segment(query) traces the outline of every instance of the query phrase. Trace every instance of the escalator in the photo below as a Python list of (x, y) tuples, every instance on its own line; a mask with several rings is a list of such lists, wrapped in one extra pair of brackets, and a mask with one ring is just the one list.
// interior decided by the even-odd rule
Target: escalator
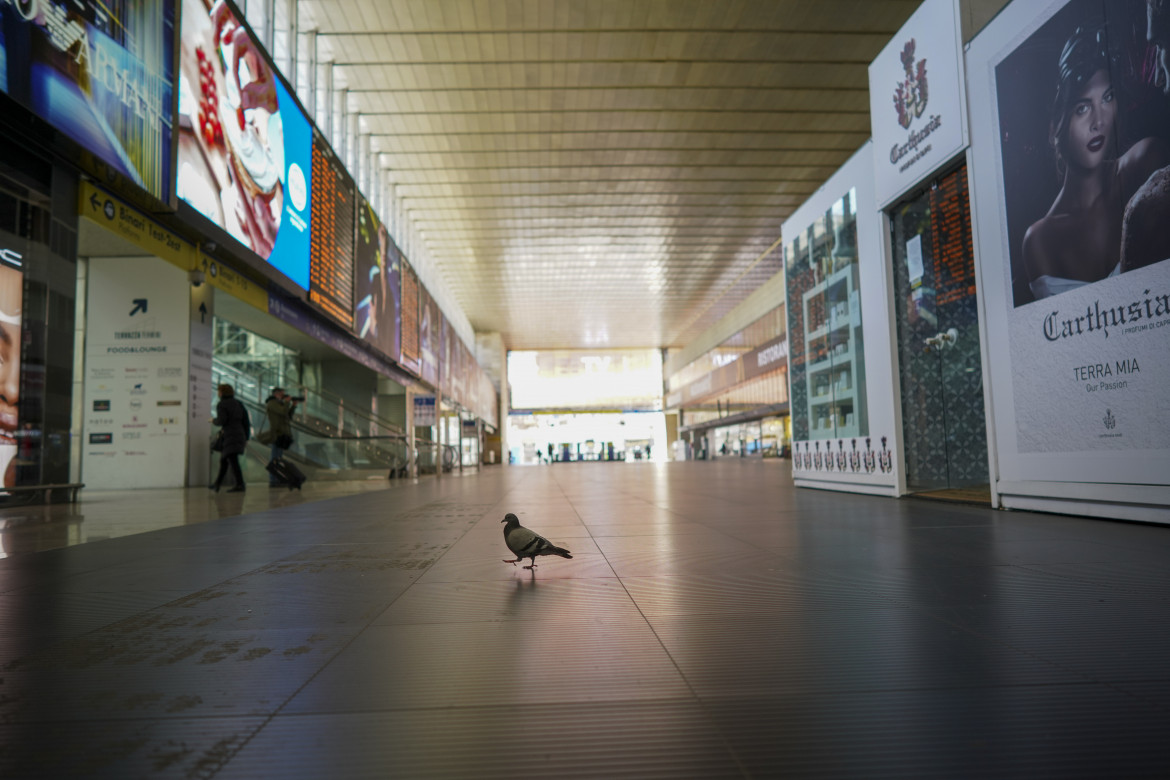
[[(265, 375), (254, 377), (218, 360), (213, 360), (212, 376), (214, 384), (227, 383), (234, 387), (237, 399), (243, 403), (250, 416), (254, 438), (268, 426), (264, 402), (272, 386), (284, 386), (303, 398), (292, 420), (293, 445), (285, 451), (284, 457), (294, 463), (305, 473), (308, 480), (338, 480), (405, 477), (408, 473), (410, 450), (405, 432), (398, 426), (366, 411), (347, 408), (343, 399), (331, 394), (302, 387), (281, 377)], [(434, 442), (417, 441), (415, 458), (420, 473), (434, 473), (436, 464), (442, 463), (446, 472), (455, 461), (455, 447), (442, 448)], [(267, 481), (266, 465), (271, 455), (270, 447), (252, 438), (241, 462), (246, 482)]]

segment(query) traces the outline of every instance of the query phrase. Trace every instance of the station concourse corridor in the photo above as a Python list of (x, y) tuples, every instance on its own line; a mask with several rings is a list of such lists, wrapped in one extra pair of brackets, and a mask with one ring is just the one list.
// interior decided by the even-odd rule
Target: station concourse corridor
[[(348, 778), (887, 777), (1162, 777), (1170, 763), (1170, 580), (1167, 529), (1154, 526), (792, 488), (788, 461), (723, 459), (712, 462), (559, 464), (428, 479), (313, 501), (272, 500), (159, 529), (0, 558), (0, 777)], [(542, 558), (534, 574), (507, 564), (500, 522), (506, 512), (571, 551), (574, 559)], [(85, 493), (73, 524), (103, 498)], [(226, 497), (203, 492), (211, 511)]]

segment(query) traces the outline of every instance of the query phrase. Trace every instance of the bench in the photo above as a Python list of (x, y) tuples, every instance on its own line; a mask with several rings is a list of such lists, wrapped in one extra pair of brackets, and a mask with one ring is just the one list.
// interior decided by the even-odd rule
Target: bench
[(60, 483), (58, 484), (25, 485), (0, 488), (0, 496), (7, 494), (11, 495), (26, 494), (34, 501), (38, 495), (43, 495), (43, 503), (47, 504), (51, 503), (51, 498), (54, 491), (68, 491), (70, 503), (76, 503), (79, 490), (84, 487), (84, 483)]

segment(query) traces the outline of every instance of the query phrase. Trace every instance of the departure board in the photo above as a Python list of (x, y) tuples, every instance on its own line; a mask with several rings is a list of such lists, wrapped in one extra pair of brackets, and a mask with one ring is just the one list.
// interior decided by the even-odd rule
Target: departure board
[(966, 166), (943, 178), (930, 193), (932, 245), (936, 288), (936, 304), (940, 306), (975, 295), (976, 289)]
[(353, 182), (343, 166), (322, 139), (314, 137), (312, 152), (312, 185), (313, 197), (311, 209), (310, 278), (309, 301), (347, 328), (352, 330), (354, 322), (354, 264), (355, 206), (356, 190)]
[(420, 372), (419, 349), (419, 325), (418, 310), (419, 302), (418, 289), (418, 277), (403, 256), (401, 264), (401, 299), (402, 303), (401, 320), (401, 365), (417, 376)]

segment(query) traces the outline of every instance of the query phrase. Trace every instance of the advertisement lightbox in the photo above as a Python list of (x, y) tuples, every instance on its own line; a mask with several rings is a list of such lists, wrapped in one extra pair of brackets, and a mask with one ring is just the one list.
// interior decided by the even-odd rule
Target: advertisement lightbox
[(239, 13), (227, 2), (217, 2), (209, 12), (202, 0), (183, 0), (181, 20), (177, 196), (304, 291), (310, 287), (310, 218), (312, 158), (312, 126)]
[(23, 270), (20, 254), (8, 250), (0, 260), (0, 388), (9, 388), (0, 393), (0, 484), (6, 487), (16, 485), (15, 458), (18, 450), (19, 394), (13, 395), (12, 387), (18, 391), (21, 386), (21, 351), (23, 340)]
[(120, 174), (161, 201), (169, 201), (172, 178), (174, 59), (174, 3), (169, 0), (134, 0), (109, 4), (90, 0), (0, 0), (0, 89)]
[(354, 329), (359, 337), (391, 359), (398, 361), (400, 354), (400, 261), (398, 252), (385, 227), (371, 205), (365, 198), (359, 197), (355, 257), (355, 298)]
[(419, 331), (420, 377), (434, 388), (439, 386), (439, 367), (441, 336), (441, 314), (437, 303), (423, 284), (419, 284)]
[[(972, 202), (980, 262), (980, 293), (986, 299), (990, 381), (994, 403), (996, 439), (1003, 494), (1066, 495), (1025, 483), (1093, 483), (1101, 487), (1090, 497), (1126, 501), (1136, 485), (1165, 486), (1170, 472), (1170, 425), (1166, 388), (1170, 378), (1170, 237), (1170, 88), (1166, 76), (1170, 7), (1141, 0), (1073, 1), (1044, 5), (1014, 2), (971, 44), (968, 61), (972, 123)], [(1110, 516), (1140, 517), (1139, 510), (1102, 510)], [(1109, 494), (1106, 483), (1124, 486)], [(1024, 506), (1012, 497), (1004, 504)]]

